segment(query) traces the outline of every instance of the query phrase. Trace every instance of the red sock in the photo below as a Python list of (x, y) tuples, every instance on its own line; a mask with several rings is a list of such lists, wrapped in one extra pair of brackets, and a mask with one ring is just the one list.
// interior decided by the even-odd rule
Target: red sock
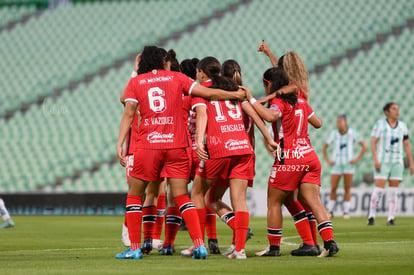
[(165, 216), (165, 203), (166, 195), (159, 195), (157, 203), (157, 217), (155, 226), (152, 238), (155, 239), (159, 240), (161, 238), (161, 234), (164, 222)]
[(305, 205), (304, 204), (304, 208), (306, 212), (306, 215), (308, 219), (310, 226), (310, 227), (312, 234), (313, 240), (316, 246), (317, 244), (318, 246), (318, 237), (317, 222), (315, 217), (312, 212), (310, 208)]
[(235, 216), (234, 212), (228, 212), (225, 214), (221, 216), (222, 221), (226, 223), (233, 231), (233, 238), (232, 243), (234, 246), (235, 242)]
[(174, 245), (175, 238), (177, 234), (182, 219), (181, 217), (181, 213), (178, 208), (179, 207), (173, 206), (175, 207), (168, 207), (168, 208), (165, 221), (165, 234), (164, 247), (168, 245)]
[(198, 248), (202, 245), (204, 245), (203, 238), (200, 227), (200, 223), (197, 212), (194, 205), (189, 198), (188, 193), (183, 195), (179, 196), (174, 199), (180, 210), (187, 226), (188, 231), (192, 240), (193, 240), (194, 248)]
[(249, 214), (250, 213), (246, 212), (239, 211), (235, 213), (235, 225), (236, 241), (236, 245), (235, 250), (238, 251), (245, 248), (245, 244), (248, 230), (249, 222)]
[(331, 222), (330, 221), (326, 221), (324, 222), (323, 222), (318, 225), (318, 229), (321, 236), (324, 242), (330, 241), (333, 240), (333, 226)]
[(199, 219), (200, 223), (200, 227), (202, 235), (203, 241), (204, 241), (205, 230), (206, 224), (206, 208), (201, 208), (203, 209), (196, 209)]
[(143, 223), (144, 239), (151, 238), (152, 238), (153, 233), (155, 225), (156, 219), (157, 210), (155, 206), (154, 205), (150, 205), (150, 206), (143, 207)]
[(286, 206), (293, 218), (295, 223), (295, 226), (298, 232), (302, 239), (303, 243), (310, 245), (315, 245), (314, 242), (309, 222), (304, 209), (300, 203), (301, 202), (295, 201), (290, 204)]
[(208, 238), (209, 239), (217, 239), (216, 220), (216, 214), (210, 207), (206, 206), (207, 214), (206, 218), (206, 222), (205, 226)]
[(134, 250), (141, 247), (141, 235), (142, 213), (142, 197), (136, 196), (128, 195), (126, 205), (126, 214), (125, 214), (127, 221), (128, 227), (129, 237), (131, 241), (131, 249)]
[(267, 234), (270, 246), (279, 246), (280, 248), (280, 244), (282, 235), (282, 228), (272, 228), (268, 227), (267, 230), (268, 233)]

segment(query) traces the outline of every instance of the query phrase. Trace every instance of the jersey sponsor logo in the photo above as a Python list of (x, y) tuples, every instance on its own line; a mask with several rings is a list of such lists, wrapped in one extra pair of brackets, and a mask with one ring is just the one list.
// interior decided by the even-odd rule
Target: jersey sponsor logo
[(234, 150), (244, 149), (249, 148), (249, 141), (246, 139), (242, 140), (238, 140), (230, 139), (225, 143), (225, 148), (231, 151)]
[(148, 134), (147, 139), (149, 142), (150, 143), (172, 143), (174, 140), (174, 134), (172, 133), (165, 134), (154, 131), (153, 133)]
[(298, 147), (293, 150), (289, 149), (283, 150), (285, 151), (277, 150), (276, 152), (276, 156), (279, 161), (286, 159), (299, 159), (304, 158), (304, 154), (308, 152), (308, 149), (304, 149)]
[(341, 150), (347, 147), (347, 144), (340, 144), (340, 150)]
[(148, 79), (147, 78), (147, 83), (149, 84), (159, 82), (163, 82), (172, 81), (173, 79), (173, 77), (171, 76), (159, 76), (161, 77), (156, 77)]
[(390, 142), (391, 145), (395, 145), (394, 144), (399, 142), (399, 138), (397, 137), (393, 138), (392, 138)]
[(224, 125), (220, 126), (220, 129), (222, 133), (232, 132), (245, 131), (245, 128), (243, 124), (232, 124), (230, 125)]
[(145, 119), (145, 126), (154, 125), (170, 125), (174, 124), (174, 122), (173, 117), (155, 117), (157, 118)]

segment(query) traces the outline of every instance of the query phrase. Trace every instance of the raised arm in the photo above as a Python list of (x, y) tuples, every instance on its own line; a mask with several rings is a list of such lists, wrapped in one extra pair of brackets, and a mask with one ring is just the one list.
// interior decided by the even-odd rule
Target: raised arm
[(121, 165), (125, 166), (126, 165), (125, 154), (122, 147), (132, 123), (135, 113), (136, 113), (138, 104), (134, 102), (129, 101), (125, 103), (125, 107), (123, 116), (121, 121), (118, 140), (117, 145), (117, 153), (119, 161), (120, 161)]
[(404, 139), (403, 143), (405, 151), (406, 151), (407, 157), (409, 162), (410, 174), (411, 175), (413, 175), (414, 173), (414, 167), (412, 154), (412, 150), (410, 142), (408, 138), (406, 139)]
[(381, 164), (378, 159), (377, 150), (377, 146), (378, 138), (376, 137), (372, 137), (371, 140), (371, 149), (374, 160), (374, 165), (376, 170), (380, 172)]
[(209, 157), (207, 153), (204, 148), (205, 148), (204, 140), (205, 132), (207, 124), (207, 117), (206, 106), (202, 105), (200, 105), (195, 108), (196, 114), (196, 138), (195, 138), (197, 149), (197, 156), (198, 156), (200, 160), (207, 160)]
[(278, 65), (278, 61), (277, 57), (273, 54), (266, 43), (265, 43), (263, 39), (262, 41), (258, 48), (258, 52), (263, 52), (269, 59), (273, 67), (277, 67)]
[(257, 100), (260, 104), (264, 104), (269, 101), (276, 97), (278, 95), (293, 93), (297, 93), (298, 91), (297, 86), (292, 84), (293, 85), (288, 85), (283, 87), (276, 91), (268, 95), (264, 98)]
[(246, 92), (245, 92), (244, 88), (239, 88), (239, 90), (237, 91), (226, 91), (219, 89), (208, 88), (198, 84), (195, 84), (191, 91), (191, 95), (193, 96), (197, 96), (205, 98), (211, 100), (244, 100), (246, 96)]

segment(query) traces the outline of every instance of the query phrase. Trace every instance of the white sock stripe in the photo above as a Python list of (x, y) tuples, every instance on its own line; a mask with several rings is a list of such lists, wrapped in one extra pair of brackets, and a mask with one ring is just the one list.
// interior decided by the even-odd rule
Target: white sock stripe
[(307, 220), (309, 218), (305, 217), (299, 220), (295, 221), (295, 224), (300, 222), (304, 220)]

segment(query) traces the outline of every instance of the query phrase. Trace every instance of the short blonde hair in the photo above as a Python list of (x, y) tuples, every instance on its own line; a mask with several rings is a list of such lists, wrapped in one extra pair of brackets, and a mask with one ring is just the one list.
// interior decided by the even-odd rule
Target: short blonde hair
[(303, 60), (297, 53), (293, 51), (289, 51), (284, 55), (283, 62), (283, 68), (287, 74), (290, 81), (291, 82), (296, 85), (305, 93), (306, 97), (308, 97), (309, 77), (309, 73)]

